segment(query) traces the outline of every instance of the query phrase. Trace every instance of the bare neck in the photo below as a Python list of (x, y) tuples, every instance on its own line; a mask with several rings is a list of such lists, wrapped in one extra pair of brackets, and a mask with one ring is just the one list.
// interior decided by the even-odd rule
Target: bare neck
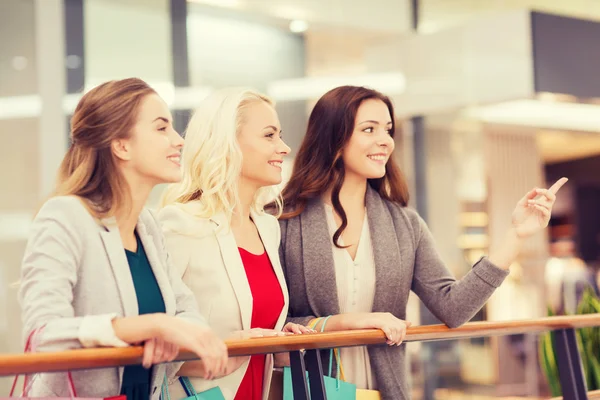
[(248, 182), (241, 176), (238, 183), (238, 188), (239, 202), (234, 210), (232, 221), (231, 220), (232, 227), (238, 227), (243, 225), (250, 221), (250, 211), (258, 188)]
[(140, 215), (147, 201), (154, 186), (146, 183), (137, 182), (135, 179), (125, 177), (129, 186), (131, 198), (131, 209), (121, 209), (117, 211), (116, 218), (120, 233), (123, 241), (134, 236), (135, 229)]

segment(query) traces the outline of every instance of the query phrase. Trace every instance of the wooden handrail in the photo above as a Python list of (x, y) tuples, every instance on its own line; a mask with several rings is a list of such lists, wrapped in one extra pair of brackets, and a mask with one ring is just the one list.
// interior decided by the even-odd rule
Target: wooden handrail
[[(62, 352), (25, 354), (8, 354), (0, 355), (0, 376), (30, 373), (112, 367), (123, 365), (141, 364), (142, 356), (142, 348), (138, 346), (126, 348), (102, 348), (71, 350)], [(444, 325), (415, 326), (408, 329), (405, 342), (445, 340), (542, 332), (559, 329), (591, 327), (600, 326), (600, 314), (590, 314), (586, 315), (548, 317), (539, 319), (502, 322), (478, 322), (468, 323), (458, 328), (451, 329)], [(355, 330), (351, 331), (321, 333), (280, 337), (269, 337), (226, 341), (230, 356), (240, 356), (267, 353), (275, 353), (306, 349), (323, 349), (335, 347), (344, 347), (381, 344), (385, 343), (385, 336), (381, 330)], [(187, 351), (182, 351), (176, 360), (182, 361), (196, 359), (196, 355)]]
[[(595, 391), (591, 391), (587, 392), (588, 400), (596, 400), (600, 399), (600, 390), (593, 390)], [(554, 397), (549, 400), (566, 400), (561, 396), (559, 397)]]

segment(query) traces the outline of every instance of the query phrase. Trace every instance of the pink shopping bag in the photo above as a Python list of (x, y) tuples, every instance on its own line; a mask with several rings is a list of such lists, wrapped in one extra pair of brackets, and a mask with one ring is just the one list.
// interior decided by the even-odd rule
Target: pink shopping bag
[[(20, 396), (15, 397), (14, 394), (18, 381), (19, 375), (15, 376), (8, 399), (5, 397), (0, 397), (0, 400), (31, 399), (42, 400), (44, 399), (61, 400), (127, 400), (126, 395), (121, 395), (103, 398), (87, 398), (77, 397), (76, 391), (72, 377), (71, 372), (65, 372), (68, 385), (70, 397), (65, 398), (57, 397), (47, 398), (49, 397), (39, 397), (31, 398), (28, 394), (31, 384), (35, 378), (35, 376), (30, 380), (28, 379), (28, 375), (25, 375), (23, 383), (23, 388)], [(33, 344), (34, 335), (40, 332), (44, 328), (39, 328), (31, 333), (28, 337), (25, 347), (25, 353), (35, 352)]]

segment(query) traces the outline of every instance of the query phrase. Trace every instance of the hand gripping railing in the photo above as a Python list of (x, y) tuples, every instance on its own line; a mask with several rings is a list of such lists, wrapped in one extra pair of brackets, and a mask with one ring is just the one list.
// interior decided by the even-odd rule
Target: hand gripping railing
[[(564, 399), (575, 400), (587, 399), (587, 391), (581, 361), (577, 347), (575, 329), (579, 328), (600, 326), (600, 313), (575, 316), (562, 316), (528, 320), (501, 322), (475, 322), (466, 324), (458, 328), (451, 329), (443, 325), (417, 326), (408, 329), (405, 342), (428, 341), (497, 336), (555, 331), (557, 359), (561, 386)], [(372, 345), (380, 345), (386, 342), (385, 336), (381, 330), (355, 330), (349, 331), (278, 337), (271, 337), (226, 341), (230, 356), (241, 356), (268, 353), (290, 352), (293, 382), (305, 382), (304, 376), (308, 370), (310, 382), (316, 382), (310, 385), (310, 400), (323, 400), (327, 398), (322, 385), (323, 379), (319, 350), (341, 347)], [(52, 353), (18, 354), (0, 354), (0, 376), (110, 367), (141, 364), (143, 351), (142, 347), (131, 347), (127, 348), (105, 348), (83, 349)], [(294, 384), (294, 395), (296, 399), (309, 399), (309, 388), (305, 385)], [(196, 355), (187, 351), (181, 351), (177, 360), (182, 361), (196, 359)]]

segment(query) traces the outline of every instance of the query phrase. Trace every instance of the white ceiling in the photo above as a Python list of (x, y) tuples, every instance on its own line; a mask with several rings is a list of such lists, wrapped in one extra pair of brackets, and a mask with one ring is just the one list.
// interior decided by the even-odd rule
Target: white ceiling
[(410, 0), (372, 0), (368, 1), (344, 0), (210, 0), (188, 0), (189, 2), (241, 11), (254, 15), (266, 16), (278, 19), (290, 21), (296, 19), (308, 21), (310, 29), (342, 29), (346, 28), (363, 30), (367, 32), (382, 32), (392, 34), (404, 33), (410, 31), (411, 25)]
[(459, 24), (467, 20), (487, 13), (520, 9), (531, 9), (551, 13), (575, 17), (600, 20), (600, 2), (596, 0), (420, 0), (420, 31), (427, 32), (436, 31), (448, 26)]
[[(321, 29), (343, 28), (358, 29), (375, 33), (402, 34), (411, 32), (411, 1), (406, 0), (247, 0), (187, 0), (190, 2), (242, 11), (252, 14), (287, 20), (300, 19), (308, 21), (312, 28)], [(569, 16), (600, 20), (600, 1), (596, 0), (420, 0), (419, 11), (419, 31), (424, 32), (436, 31), (488, 13), (519, 9), (532, 9)]]

